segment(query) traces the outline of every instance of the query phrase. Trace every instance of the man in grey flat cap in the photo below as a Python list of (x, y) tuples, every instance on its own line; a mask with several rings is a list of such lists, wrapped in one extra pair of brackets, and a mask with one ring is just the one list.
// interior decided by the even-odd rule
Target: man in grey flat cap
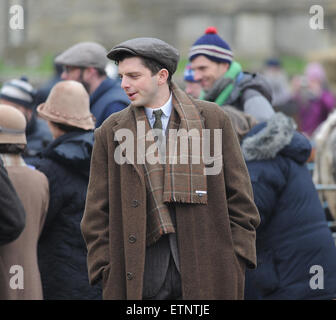
[(120, 81), (117, 79), (112, 79), (108, 77), (105, 70), (108, 62), (106, 57), (107, 51), (103, 46), (95, 42), (82, 42), (73, 45), (55, 58), (55, 63), (63, 66), (63, 71), (60, 77), (64, 80), (74, 80), (82, 83), (86, 89), (90, 96), (90, 110), (96, 119), (96, 127), (99, 127), (103, 121), (113, 113), (124, 109), (129, 103), (127, 96), (120, 87)]
[(130, 106), (109, 118), (95, 133), (95, 141), (92, 155), (90, 177), (84, 215), (80, 226), (88, 249), (88, 261), (89, 279), (91, 284), (102, 281), (103, 299), (148, 299), (152, 300), (173, 299), (243, 299), (245, 266), (256, 267), (255, 230), (259, 223), (259, 215), (253, 200), (251, 184), (239, 144), (228, 115), (214, 103), (192, 99), (172, 81), (172, 76), (176, 70), (179, 58), (178, 50), (161, 40), (153, 38), (136, 38), (117, 45), (109, 52), (108, 57), (117, 63), (122, 87), (131, 101)]

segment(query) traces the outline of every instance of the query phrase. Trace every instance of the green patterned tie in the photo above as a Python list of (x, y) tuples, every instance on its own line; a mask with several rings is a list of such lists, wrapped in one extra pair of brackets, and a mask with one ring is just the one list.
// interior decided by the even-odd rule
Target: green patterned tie
[[(153, 111), (153, 113), (155, 117), (155, 121), (153, 127), (153, 129), (159, 130), (159, 132), (156, 132), (156, 136), (154, 137), (154, 141), (156, 142), (159, 149), (160, 151), (162, 146), (162, 142), (164, 141), (164, 135), (162, 131), (163, 128), (161, 118), (163, 111), (160, 109), (158, 110)], [(164, 155), (162, 155), (161, 151), (160, 152), (160, 158), (161, 156), (163, 160), (164, 159)]]
[(155, 121), (153, 127), (153, 129), (161, 129), (161, 130), (163, 129), (162, 124), (161, 117), (163, 113), (164, 112), (161, 109), (153, 111), (153, 113), (155, 117)]

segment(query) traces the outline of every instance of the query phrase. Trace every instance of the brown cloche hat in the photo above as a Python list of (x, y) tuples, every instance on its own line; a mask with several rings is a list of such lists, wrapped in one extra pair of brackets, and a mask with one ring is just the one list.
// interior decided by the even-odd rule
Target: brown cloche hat
[(37, 109), (39, 115), (43, 118), (50, 121), (87, 130), (94, 129), (95, 125), (94, 117), (90, 111), (90, 107), (89, 96), (82, 84), (76, 81), (70, 80), (59, 82), (53, 87), (45, 103), (40, 104)]
[(10, 105), (0, 104), (0, 144), (27, 144), (25, 132), (26, 126), (26, 119), (22, 112)]

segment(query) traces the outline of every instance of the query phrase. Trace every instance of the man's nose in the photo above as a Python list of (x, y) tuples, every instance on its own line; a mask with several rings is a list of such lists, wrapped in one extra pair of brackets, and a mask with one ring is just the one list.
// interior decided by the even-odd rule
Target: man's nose
[(121, 88), (125, 90), (125, 89), (129, 87), (129, 84), (126, 78), (124, 76), (121, 81)]
[(200, 72), (196, 70), (194, 72), (194, 80), (196, 81), (200, 81), (202, 78), (201, 72)]
[(67, 75), (69, 74), (65, 71), (64, 70), (61, 74), (61, 79), (63, 80), (67, 80)]

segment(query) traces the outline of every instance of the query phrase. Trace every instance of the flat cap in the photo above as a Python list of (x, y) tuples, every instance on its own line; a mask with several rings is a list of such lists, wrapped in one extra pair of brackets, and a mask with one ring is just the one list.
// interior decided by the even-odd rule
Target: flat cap
[(57, 64), (73, 66), (80, 67), (92, 67), (104, 70), (109, 60), (106, 58), (107, 50), (101, 45), (95, 42), (81, 42), (74, 45), (69, 48), (55, 58), (55, 63)]
[(127, 52), (132, 54), (136, 56), (140, 56), (155, 60), (168, 70), (172, 76), (176, 70), (179, 59), (179, 53), (177, 49), (165, 42), (159, 39), (155, 38), (144, 37), (142, 38), (137, 38), (125, 41), (117, 45), (111, 49), (107, 56), (110, 60), (117, 60), (118, 54), (122, 52)]

